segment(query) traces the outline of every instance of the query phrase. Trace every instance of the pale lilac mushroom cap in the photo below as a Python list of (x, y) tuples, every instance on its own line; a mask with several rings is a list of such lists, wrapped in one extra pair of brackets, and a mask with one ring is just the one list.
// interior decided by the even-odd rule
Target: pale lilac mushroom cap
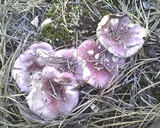
[(46, 119), (57, 118), (65, 114), (67, 114), (75, 108), (78, 102), (79, 96), (79, 92), (74, 89), (78, 84), (75, 79), (73, 75), (67, 72), (61, 73), (56, 69), (54, 67), (50, 66), (46, 65), (48, 66), (45, 66), (42, 72), (40, 72), (36, 73), (33, 77), (32, 84), (32, 89), (27, 97), (26, 97), (29, 107), (33, 112)]
[(71, 48), (69, 49), (61, 49), (56, 51), (54, 55), (55, 57), (59, 57), (60, 59), (60, 57), (69, 58), (74, 58), (73, 54), (76, 49), (75, 48)]
[(31, 51), (30, 55), (31, 54), (36, 56), (36, 58), (37, 62), (41, 65), (45, 66), (47, 62), (48, 64), (49, 60), (52, 60), (53, 59), (52, 55), (53, 56), (55, 52), (50, 44), (43, 42), (39, 42), (41, 43), (36, 43), (32, 44), (29, 48), (29, 51)]
[(74, 65), (76, 62), (74, 61), (76, 61), (73, 54), (75, 50), (74, 48), (69, 48), (71, 49), (61, 49), (55, 52), (54, 54), (54, 58), (56, 62), (55, 63), (54, 67), (55, 67), (60, 70), (60, 71), (65, 72), (73, 73), (74, 71)]
[(124, 67), (125, 65), (125, 59), (124, 58), (120, 58), (116, 56), (113, 55), (113, 54), (106, 50), (105, 49), (103, 53), (102, 51), (100, 58), (99, 57), (100, 62), (107, 70), (111, 72), (115, 70), (115, 71), (119, 71), (119, 69)]
[[(76, 70), (77, 74), (76, 78), (79, 79), (81, 79), (86, 83), (92, 86), (98, 88), (96, 87), (102, 88), (111, 86), (109, 84), (118, 74), (118, 70), (114, 68), (111, 69), (111, 67), (115, 64), (113, 60), (111, 60), (112, 58), (111, 54), (109, 54), (107, 50), (106, 52), (105, 49), (94, 41), (92, 40), (85, 40), (77, 49), (77, 53), (75, 53), (75, 57), (76, 55), (79, 61), (79, 65), (81, 65), (81, 68), (77, 68)], [(106, 62), (103, 64), (104, 59), (106, 59)], [(105, 55), (105, 58), (102, 58), (103, 55)], [(104, 53), (107, 52), (107, 54)], [(78, 74), (79, 72), (79, 76)], [(108, 55), (110, 56), (107, 56)]]
[(112, 53), (117, 56), (120, 57), (124, 58), (129, 57), (133, 55), (141, 48), (144, 43), (144, 41), (143, 37), (145, 37), (145, 28), (144, 28), (137, 23), (134, 24), (128, 15), (116, 15), (110, 14), (105, 16), (100, 20), (102, 21), (98, 24), (97, 31), (96, 29), (98, 39), (101, 44)]
[(31, 78), (32, 74), (33, 74), (38, 71), (43, 69), (46, 64), (48, 61), (50, 57), (50, 54), (52, 54), (53, 50), (51, 45), (50, 45), (46, 43), (42, 42), (40, 43), (36, 43), (30, 46), (28, 50), (27, 50), (18, 57), (15, 62), (13, 67), (12, 74), (13, 79), (14, 79), (21, 90), (21, 91), (28, 92), (30, 91), (30, 86)]
[(75, 57), (75, 53), (78, 51), (74, 48), (69, 48), (71, 49), (62, 49), (55, 52), (54, 57), (56, 59), (60, 59), (61, 57), (62, 61), (61, 59), (59, 66), (58, 64), (58, 68), (59, 70), (64, 69), (62, 70), (70, 73), (73, 74), (77, 81), (77, 82), (81, 84), (81, 85), (84, 84), (83, 80), (81, 74), (82, 76), (82, 66), (78, 64), (80, 60), (78, 60), (77, 54)]

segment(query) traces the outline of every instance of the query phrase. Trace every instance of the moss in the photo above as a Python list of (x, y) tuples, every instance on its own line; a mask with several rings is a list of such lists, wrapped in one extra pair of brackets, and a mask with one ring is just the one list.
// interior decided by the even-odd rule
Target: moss
[[(54, 1), (52, 7), (48, 10), (46, 14), (46, 18), (51, 18), (53, 19), (53, 23), (46, 26), (41, 30), (41, 36), (44, 38), (49, 39), (53, 42), (55, 46), (70, 45), (71, 45), (72, 42), (76, 42), (76, 37), (77, 33), (80, 33), (79, 38), (87, 37), (96, 35), (95, 34), (95, 31), (100, 18), (100, 17), (95, 16), (98, 14), (91, 13), (90, 9), (88, 7), (90, 6), (92, 10), (92, 3), (95, 3), (95, 0), (91, 1), (87, 0), (85, 4), (71, 2), (66, 4), (66, 5), (61, 1)], [(99, 4), (96, 4), (94, 5), (98, 7), (103, 4), (101, 3), (97, 3)], [(103, 9), (103, 13), (107, 13), (107, 9)]]
[(54, 23), (52, 23), (45, 25), (41, 30), (41, 32), (39, 36), (43, 36), (41, 37), (51, 40), (56, 47), (62, 46), (65, 45), (70, 45), (71, 43), (71, 37), (67, 31), (66, 31), (64, 26), (56, 24), (54, 26)]
[[(94, 10), (94, 7), (98, 9), (96, 10), (100, 10), (100, 12), (103, 16), (103, 14), (108, 14), (109, 12), (109, 10), (107, 8), (103, 9), (100, 7), (102, 6), (106, 3), (102, 2), (96, 2), (95, 0), (89, 1), (91, 0), (86, 0), (86, 2), (85, 4), (77, 3), (72, 2), (65, 4), (61, 1), (55, 1), (53, 2), (53, 6), (48, 10), (46, 14), (46, 18), (51, 18), (53, 19), (53, 23), (46, 26), (41, 30), (41, 34), (43, 38), (49, 39), (52, 41), (55, 46), (62, 46), (67, 44), (67, 45), (71, 46), (72, 42), (76, 42), (77, 41), (76, 36), (78, 32), (79, 34), (78, 38), (84, 39), (82, 38), (86, 37), (93, 36), (95, 35), (95, 31), (97, 27), (97, 25), (101, 18), (99, 14)], [(92, 13), (91, 11), (92, 8)]]
[(60, 2), (54, 1), (53, 6), (48, 10), (46, 14), (46, 18), (48, 18), (52, 17), (53, 21), (53, 23), (51, 23), (45, 26), (41, 29), (41, 34), (43, 38), (50, 39), (56, 47), (61, 46), (67, 45), (67, 46), (69, 45), (70, 46), (72, 42), (75, 38), (72, 37), (75, 37), (76, 33), (75, 34), (74, 28), (68, 29), (68, 27), (66, 23), (64, 22), (70, 23), (71, 21), (70, 22), (70, 17), (68, 16), (69, 14), (65, 13), (67, 14), (67, 17), (66, 15), (64, 20), (64, 13), (63, 15), (62, 13), (62, 9), (64, 8)]

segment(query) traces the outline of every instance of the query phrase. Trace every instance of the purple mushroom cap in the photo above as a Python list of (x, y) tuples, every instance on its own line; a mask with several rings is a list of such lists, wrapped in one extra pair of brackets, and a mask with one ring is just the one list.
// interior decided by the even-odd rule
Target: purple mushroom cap
[(99, 41), (108, 51), (112, 53), (116, 56), (123, 58), (129, 57), (136, 53), (142, 46), (144, 44), (144, 40), (143, 37), (145, 37), (145, 28), (144, 28), (137, 23), (134, 24), (128, 15), (117, 15), (109, 14), (111, 15), (107, 15), (102, 18), (100, 23), (98, 24), (97, 31), (97, 36)]
[(74, 68), (75, 66), (76, 60), (73, 54), (75, 50), (74, 48), (69, 48), (71, 49), (62, 49), (55, 52), (54, 57), (55, 61), (56, 61), (58, 62), (54, 64), (57, 64), (53, 67), (55, 67), (61, 71), (63, 72), (67, 72), (72, 73), (74, 72)]
[[(79, 61), (79, 65), (80, 65), (76, 70), (77, 74), (76, 78), (79, 79), (81, 79), (86, 83), (92, 86), (98, 88), (96, 87), (102, 88), (111, 86), (109, 84), (118, 74), (118, 70), (114, 68), (110, 68), (116, 65), (113, 64), (117, 64), (112, 60), (111, 61), (112, 57), (111, 54), (106, 51), (103, 47), (92, 40), (86, 40), (77, 48), (77, 52), (75, 54), (77, 57)], [(108, 60), (104, 63), (104, 59)], [(105, 57), (105, 58), (102, 57), (106, 56)], [(80, 67), (81, 65), (81, 69)]]
[(46, 43), (42, 42), (40, 43), (36, 43), (30, 46), (30, 48), (20, 55), (16, 60), (14, 64), (14, 66), (12, 72), (12, 76), (15, 80), (17, 84), (21, 90), (22, 91), (27, 92), (31, 91), (30, 90), (31, 83), (30, 85), (32, 75), (33, 73), (43, 69), (46, 64), (47, 64), (52, 53), (54, 52), (51, 45), (50, 45)]
[(74, 89), (78, 84), (75, 79), (75, 77), (71, 74), (67, 72), (60, 73), (58, 70), (51, 66), (47, 66), (49, 65), (45, 66), (42, 72), (38, 72), (33, 76), (32, 83), (32, 88), (29, 94), (26, 98), (30, 109), (35, 113), (46, 119), (56, 118), (63, 115), (68, 113), (72, 110), (74, 109), (78, 102), (79, 96), (79, 92)]

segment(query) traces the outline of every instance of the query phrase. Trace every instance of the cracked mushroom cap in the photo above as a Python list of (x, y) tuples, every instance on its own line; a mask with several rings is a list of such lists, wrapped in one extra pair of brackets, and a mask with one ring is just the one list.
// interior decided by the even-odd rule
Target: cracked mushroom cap
[(145, 37), (145, 28), (144, 28), (137, 23), (134, 24), (128, 15), (117, 15), (109, 14), (111, 15), (107, 15), (102, 18), (100, 23), (98, 25), (96, 32), (97, 32), (97, 36), (99, 41), (108, 51), (112, 53), (116, 56), (124, 58), (129, 57), (133, 55), (141, 48), (144, 43), (144, 41), (143, 37)]
[(30, 91), (30, 85), (31, 87), (30, 81), (31, 83), (31, 77), (33, 73), (37, 71), (42, 70), (44, 66), (45, 66), (48, 61), (50, 57), (50, 55), (53, 51), (52, 46), (46, 43), (42, 42), (40, 43), (36, 43), (30, 46), (28, 50), (27, 50), (18, 57), (15, 62), (13, 67), (12, 74), (13, 79), (14, 79), (21, 90), (21, 91), (28, 92)]
[[(112, 67), (116, 65), (112, 59), (112, 58), (111, 54), (102, 47), (92, 40), (85, 40), (78, 48), (76, 55), (79, 61), (79, 65), (81, 65), (81, 68), (77, 68), (76, 70), (77, 74), (76, 78), (78, 79), (82, 79), (85, 83), (89, 84), (94, 87), (96, 87), (103, 88), (107, 86), (109, 87), (109, 83), (118, 75), (118, 70)], [(108, 60), (104, 63), (103, 61), (104, 61), (103, 59), (104, 59)], [(102, 57), (103, 55), (103, 58)], [(104, 57), (105, 55), (105, 58)]]
[(56, 118), (63, 115), (68, 113), (74, 109), (78, 102), (79, 96), (78, 90), (77, 92), (74, 88), (78, 85), (73, 75), (67, 72), (61, 73), (56, 69), (54, 67), (46, 65), (42, 72), (37, 72), (33, 77), (32, 84), (32, 88), (28, 96), (26, 97), (28, 105), (31, 110), (32, 111), (42, 117), (47, 119)]

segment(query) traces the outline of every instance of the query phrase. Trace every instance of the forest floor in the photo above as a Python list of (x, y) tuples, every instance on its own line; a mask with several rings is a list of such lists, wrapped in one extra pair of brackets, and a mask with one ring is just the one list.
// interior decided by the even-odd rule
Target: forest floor
[[(1, 0), (0, 3), (0, 127), (5, 128), (50, 128), (55, 127), (68, 128), (72, 127), (81, 128), (92, 128), (96, 127), (101, 128), (157, 128), (160, 118), (160, 0), (119, 0), (116, 2), (112, 2), (115, 0), (26, 0)], [(91, 38), (96, 40), (96, 28), (102, 17), (110, 13), (115, 14), (127, 14), (139, 20), (139, 23), (145, 28), (146, 32), (145, 42), (142, 48), (133, 56), (127, 58), (126, 63), (119, 76), (120, 80), (116, 82), (109, 89), (97, 90), (90, 87), (80, 90), (80, 96), (79, 103), (73, 112), (68, 115), (52, 121), (44, 120), (30, 111), (25, 100), (26, 93), (22, 93), (16, 85), (11, 75), (11, 71), (13, 67), (16, 58), (29, 46), (35, 42), (40, 41), (48, 42), (55, 48), (77, 47), (83, 40)], [(42, 22), (48, 18), (52, 19), (52, 23), (42, 28), (40, 27)], [(92, 108), (93, 104), (97, 109), (96, 113)], [(36, 26), (32, 21), (36, 19), (37, 17)]]

